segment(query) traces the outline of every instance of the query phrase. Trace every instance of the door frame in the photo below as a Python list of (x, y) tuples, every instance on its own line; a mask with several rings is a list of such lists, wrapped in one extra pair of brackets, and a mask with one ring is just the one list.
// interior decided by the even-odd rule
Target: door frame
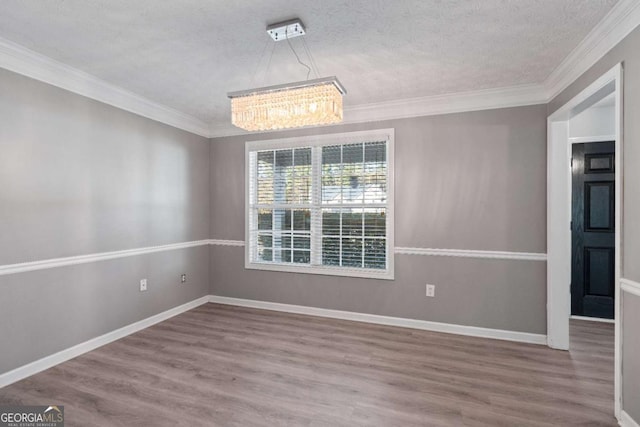
[(614, 383), (615, 415), (619, 420), (621, 411), (621, 303), (620, 286), (622, 253), (621, 238), (622, 234), (623, 142), (623, 65), (619, 63), (574, 97), (547, 118), (547, 310), (547, 342), (549, 347), (564, 350), (569, 350), (569, 321), (571, 313), (570, 285), (571, 281), (571, 232), (570, 228), (571, 214), (571, 172), (570, 163), (572, 142), (569, 137), (569, 119), (576, 114), (589, 106), (596, 100), (613, 91), (615, 98), (615, 248), (615, 303), (614, 314), (615, 330)]

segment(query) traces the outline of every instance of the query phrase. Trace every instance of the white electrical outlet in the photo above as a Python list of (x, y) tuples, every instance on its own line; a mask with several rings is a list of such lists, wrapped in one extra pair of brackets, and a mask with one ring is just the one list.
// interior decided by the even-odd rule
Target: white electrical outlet
[(142, 292), (147, 291), (147, 279), (144, 279), (140, 280), (140, 291)]
[(429, 297), (435, 297), (435, 285), (427, 284), (426, 285), (426, 296)]

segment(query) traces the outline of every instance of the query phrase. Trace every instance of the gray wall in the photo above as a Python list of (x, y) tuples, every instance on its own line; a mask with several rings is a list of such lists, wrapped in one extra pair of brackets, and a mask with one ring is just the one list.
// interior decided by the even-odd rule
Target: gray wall
[[(640, 120), (640, 48), (640, 26), (622, 41), (548, 105), (548, 113), (551, 114), (567, 102), (599, 77), (618, 63), (623, 61), (624, 71), (624, 166), (623, 258), (622, 276), (640, 283), (640, 264), (637, 260), (640, 256), (640, 192), (637, 184), (640, 180)], [(631, 414), (640, 424), (640, 393), (638, 389), (640, 382), (640, 347), (638, 343), (638, 322), (640, 314), (640, 304), (634, 296), (623, 292), (622, 334), (625, 338), (622, 357), (623, 373), (623, 409)], [(632, 340), (628, 345), (626, 339)]]
[[(208, 140), (4, 70), (0, 71), (0, 265), (205, 239), (209, 238), (209, 165), (210, 145)], [(0, 277), (0, 343), (0, 373), (207, 294), (209, 290), (209, 247), (201, 247)], [(145, 277), (149, 279), (149, 290), (145, 293), (138, 292), (138, 281)], [(188, 273), (188, 284), (180, 285), (179, 274)]]
[[(279, 137), (391, 127), (395, 129), (395, 206), (395, 245), (401, 247), (467, 249), (546, 253), (546, 106), (535, 106), (322, 128), (300, 131), (212, 139), (211, 163), (212, 237), (216, 239), (244, 240), (244, 141)], [(546, 263), (537, 261), (514, 261), (396, 255), (396, 281), (388, 281), (283, 273), (244, 271), (243, 248), (218, 246), (211, 249), (212, 293), (216, 295), (286, 303), (542, 334), (546, 333)], [(424, 297), (424, 283), (436, 284), (436, 299)]]

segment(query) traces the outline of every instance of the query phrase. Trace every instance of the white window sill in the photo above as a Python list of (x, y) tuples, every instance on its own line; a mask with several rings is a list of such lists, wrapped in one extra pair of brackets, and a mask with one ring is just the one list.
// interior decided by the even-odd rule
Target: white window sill
[(394, 280), (394, 272), (390, 270), (364, 269), (353, 269), (341, 267), (335, 267), (317, 266), (294, 264), (296, 265), (288, 264), (256, 263), (247, 262), (244, 267), (247, 269), (273, 271), (278, 272), (297, 273), (323, 275), (364, 278), (387, 280)]

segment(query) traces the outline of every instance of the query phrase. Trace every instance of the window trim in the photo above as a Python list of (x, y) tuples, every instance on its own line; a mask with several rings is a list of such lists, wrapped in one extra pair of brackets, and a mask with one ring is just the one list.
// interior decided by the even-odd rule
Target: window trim
[[(274, 139), (249, 141), (245, 141), (245, 240), (245, 269), (312, 274), (394, 280), (394, 260), (395, 256), (394, 225), (394, 209), (395, 205), (394, 196), (394, 167), (395, 163), (394, 152), (394, 140), (395, 132), (393, 128), (366, 131), (350, 132)], [(387, 141), (387, 187), (386, 228), (387, 250), (386, 254), (387, 266), (386, 270), (293, 264), (275, 264), (251, 262), (250, 217), (250, 193), (251, 189), (250, 174), (250, 153), (256, 151), (286, 149), (366, 142), (375, 141)]]

